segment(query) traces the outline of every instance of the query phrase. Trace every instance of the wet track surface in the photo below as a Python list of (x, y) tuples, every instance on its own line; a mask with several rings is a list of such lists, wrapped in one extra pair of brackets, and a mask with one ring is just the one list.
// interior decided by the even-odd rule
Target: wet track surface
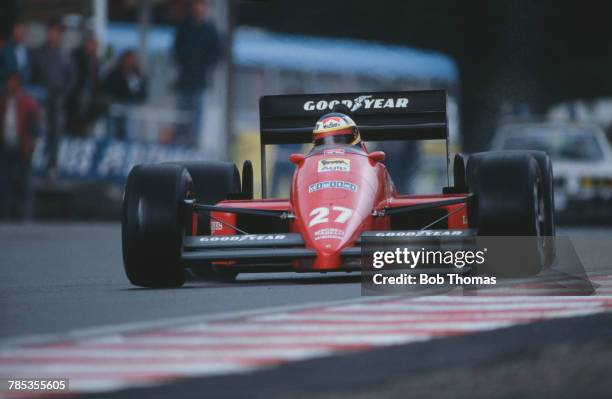
[[(314, 324), (317, 330), (342, 321), (338, 314), (344, 312), (345, 308), (334, 309), (330, 302), (364, 307), (349, 318), (351, 325), (340, 327), (353, 329), (368, 328), (368, 303), (359, 304), (360, 289), (359, 276), (347, 274), (267, 274), (242, 276), (237, 283), (229, 284), (188, 283), (183, 289), (167, 290), (150, 290), (131, 287), (124, 276), (121, 259), (119, 226), (115, 224), (34, 224), (29, 225), (0, 225), (0, 264), (4, 273), (0, 288), (0, 342), (8, 346), (21, 342), (50, 342), (78, 337), (66, 334), (75, 330), (100, 334), (100, 327), (109, 328), (106, 337), (113, 335), (115, 326), (128, 324), (153, 335), (152, 344), (158, 344), (157, 335), (181, 336), (181, 344), (201, 345), (214, 326), (221, 336), (227, 336), (229, 331), (253, 328), (264, 320), (267, 326), (276, 320), (278, 326), (293, 326), (293, 331), (285, 331), (285, 337)], [(276, 358), (299, 359), (331, 354), (344, 349), (367, 349), (382, 345), (409, 344), (417, 353), (424, 344), (434, 352), (436, 343), (464, 338), (428, 339), (459, 335), (466, 337), (487, 334), (498, 337), (496, 331), (505, 331), (514, 324), (563, 317), (573, 321), (576, 316), (589, 318), (597, 333), (602, 334), (612, 326), (607, 312), (612, 306), (612, 291), (604, 291), (606, 299), (579, 304), (564, 302), (533, 307), (525, 305), (506, 319), (487, 319), (478, 324), (471, 314), (464, 320), (469, 329), (457, 331), (465, 307), (482, 306), (469, 301), (455, 304), (457, 314), (443, 314), (445, 318), (454, 317), (451, 327), (436, 325), (424, 331), (381, 332), (356, 342), (357, 346), (344, 348), (337, 344), (347, 345), (346, 341), (335, 342), (332, 348), (327, 340), (324, 348), (292, 348), (294, 355), (285, 348)], [(585, 268), (592, 274), (605, 275), (610, 272), (609, 244), (612, 240), (612, 230), (608, 228), (574, 228), (560, 230), (558, 234), (571, 236)], [(236, 376), (205, 378), (189, 382), (207, 390), (228, 384), (228, 380), (241, 381), (252, 389), (262, 388), (262, 382), (279, 376), (264, 376), (268, 373), (283, 373), (287, 367), (302, 367), (309, 362), (331, 362), (330, 358), (323, 358)], [(390, 311), (401, 310), (388, 320), (374, 314), (377, 329), (386, 323), (397, 323), (397, 319), (421, 317), (413, 305), (408, 313), (404, 304), (391, 302), (384, 305), (376, 305), (375, 312), (387, 305)], [(195, 335), (187, 342), (183, 331), (176, 330), (176, 317)], [(493, 339), (480, 346), (478, 341), (469, 343), (483, 352), (498, 345)], [(316, 318), (310, 315), (300, 324), (304, 314), (299, 313), (302, 305), (318, 311)], [(503, 340), (508, 344), (521, 342), (518, 336), (523, 333), (505, 333)], [(414, 365), (414, 361), (394, 359), (392, 352), (386, 358), (391, 364)], [(347, 386), (360, 376), (346, 371), (343, 380)], [(448, 354), (448, 359), (467, 362), (466, 353)], [(439, 311), (436, 303), (423, 303), (424, 312)], [(182, 382), (165, 388), (188, 392)], [(134, 341), (131, 335), (123, 335), (120, 343), (127, 345)], [(95, 348), (91, 342), (87, 341), (72, 349)], [(181, 375), (208, 375), (203, 369)], [(580, 329), (573, 324), (564, 338), (572, 337), (572, 331)], [(300, 380), (296, 378), (293, 385), (294, 393), (299, 391)], [(327, 303), (322, 311), (312, 303)], [(263, 377), (256, 382), (250, 377), (261, 373)], [(533, 328), (541, 323), (537, 323), (515, 328)], [(252, 371), (250, 362), (242, 371)], [(602, 286), (608, 290), (608, 278)], [(433, 381), (444, 376), (430, 376)], [(266, 329), (258, 326), (257, 334)], [(390, 329), (404, 325), (392, 324)], [(414, 335), (426, 334), (426, 339)], [(333, 359), (347, 359), (345, 355)], [(321, 343), (312, 337), (314, 344)]]

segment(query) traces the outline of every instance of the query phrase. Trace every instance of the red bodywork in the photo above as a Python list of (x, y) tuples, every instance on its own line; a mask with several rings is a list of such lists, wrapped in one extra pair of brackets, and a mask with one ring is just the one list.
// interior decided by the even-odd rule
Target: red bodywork
[[(306, 248), (316, 250), (317, 257), (307, 265), (310, 270), (325, 271), (343, 269), (345, 260), (340, 258), (340, 251), (345, 248), (355, 246), (355, 242), (364, 231), (380, 231), (391, 230), (391, 216), (377, 215), (382, 209), (426, 203), (453, 198), (464, 198), (467, 194), (415, 195), (400, 195), (396, 190), (384, 163), (374, 160), (382, 154), (369, 153), (363, 147), (328, 149), (303, 156), (292, 156), (292, 162), (296, 163), (289, 199), (233, 200), (220, 201), (217, 205), (265, 210), (278, 210), (290, 212), (293, 216), (289, 221), (289, 232), (301, 234)], [(237, 214), (211, 211), (211, 235), (233, 235), (238, 233), (231, 226), (236, 226)], [(447, 229), (468, 229), (467, 213), (465, 204), (455, 204), (442, 207), (449, 215)], [(295, 268), (305, 269), (301, 261), (293, 261)], [(220, 264), (231, 265), (231, 261)]]

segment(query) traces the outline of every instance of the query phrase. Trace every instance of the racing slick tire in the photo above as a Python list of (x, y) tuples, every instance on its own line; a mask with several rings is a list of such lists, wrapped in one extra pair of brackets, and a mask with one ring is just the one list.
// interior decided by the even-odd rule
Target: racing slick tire
[(165, 164), (136, 165), (129, 173), (124, 196), (122, 220), (122, 246), (125, 271), (130, 282), (137, 286), (156, 288), (181, 287), (185, 281), (185, 275), (180, 259), (184, 221), (184, 213), (183, 201), (191, 195), (192, 180), (187, 170), (179, 165)]
[(538, 163), (542, 176), (543, 211), (544, 217), (544, 221), (542, 227), (543, 244), (545, 245), (545, 266), (548, 267), (554, 263), (556, 259), (556, 242), (554, 236), (556, 235), (555, 220), (554, 191), (554, 179), (553, 175), (552, 162), (549, 155), (542, 151), (531, 150), (526, 152), (533, 156)]
[(544, 217), (545, 221), (543, 227), (543, 236), (555, 236), (554, 209), (554, 195), (552, 162), (549, 156), (544, 151), (525, 151), (535, 158), (542, 174), (542, 190), (544, 202)]
[[(208, 204), (215, 204), (220, 201), (227, 199), (228, 194), (241, 193), (241, 185), (240, 176), (237, 168), (234, 163), (217, 161), (194, 161), (192, 162), (181, 162), (180, 165), (186, 168), (191, 176), (193, 183), (193, 192), (196, 200), (201, 203)], [(229, 282), (234, 281), (238, 273), (213, 266), (212, 268), (202, 267), (198, 267), (190, 268), (191, 273), (197, 278), (201, 280), (219, 282)], [(198, 215), (198, 225), (197, 227), (198, 235), (210, 235), (210, 213), (201, 211)]]
[[(548, 182), (552, 180), (550, 168), (543, 172), (538, 161), (534, 155), (525, 151), (498, 151), (474, 154), (469, 158), (467, 168), (467, 182), (470, 192), (475, 194), (469, 204), (468, 215), (471, 227), (476, 228), (479, 236), (506, 236), (505, 242), (509, 244), (514, 240), (514, 246), (521, 244), (521, 252), (510, 246), (494, 241), (488, 241), (497, 244), (495, 254), (490, 253), (492, 266), (498, 260), (517, 259), (517, 266), (512, 270), (495, 270), (496, 274), (503, 276), (519, 276), (536, 274), (551, 264), (554, 258), (554, 247), (551, 239), (542, 238), (554, 230), (554, 222), (547, 217), (547, 204), (552, 204), (552, 191), (546, 189)], [(534, 239), (511, 238), (512, 237), (538, 237)]]

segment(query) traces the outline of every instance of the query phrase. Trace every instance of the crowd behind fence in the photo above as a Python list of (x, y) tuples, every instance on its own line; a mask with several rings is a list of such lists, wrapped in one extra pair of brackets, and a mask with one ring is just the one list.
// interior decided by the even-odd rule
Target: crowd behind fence
[[(10, 214), (28, 218), (30, 213), (32, 165), (44, 171), (46, 181), (55, 181), (58, 177), (58, 158), (62, 147), (72, 147), (81, 139), (149, 143), (197, 148), (202, 122), (203, 99), (209, 73), (220, 57), (220, 41), (215, 27), (208, 19), (208, 1), (198, 0), (191, 3), (191, 11), (185, 20), (177, 24), (170, 52), (177, 70), (174, 92), (177, 102), (177, 107), (156, 107), (148, 104), (149, 80), (134, 49), (123, 49), (116, 57), (103, 57), (107, 49), (100, 49), (98, 41), (94, 34), (84, 29), (80, 29), (78, 45), (67, 46), (65, 35), (66, 27), (61, 20), (46, 21), (42, 43), (38, 45), (31, 45), (25, 23), (15, 20), (9, 36), (0, 40), (0, 218)], [(28, 25), (41, 25), (35, 21), (29, 21)]]

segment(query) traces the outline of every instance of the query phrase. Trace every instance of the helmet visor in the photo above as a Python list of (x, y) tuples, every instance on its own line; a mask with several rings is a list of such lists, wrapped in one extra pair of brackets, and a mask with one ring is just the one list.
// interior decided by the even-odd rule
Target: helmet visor
[(325, 133), (321, 134), (316, 134), (314, 138), (314, 145), (317, 146), (321, 145), (338, 144), (343, 144), (347, 145), (356, 144), (358, 141), (353, 129), (349, 130), (340, 134), (336, 133), (336, 134)]

